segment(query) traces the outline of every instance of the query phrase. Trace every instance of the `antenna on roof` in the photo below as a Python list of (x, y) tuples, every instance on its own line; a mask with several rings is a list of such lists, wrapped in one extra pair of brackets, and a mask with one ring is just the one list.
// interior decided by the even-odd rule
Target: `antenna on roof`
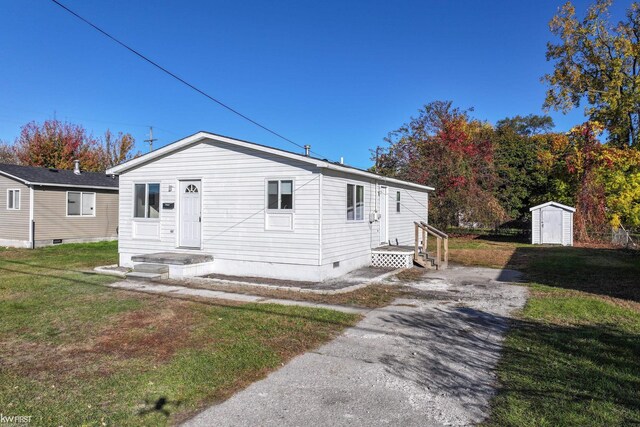
[(150, 126), (149, 135), (149, 139), (144, 140), (144, 141), (149, 143), (149, 152), (153, 151), (153, 142), (157, 140), (153, 138), (153, 128), (154, 127)]

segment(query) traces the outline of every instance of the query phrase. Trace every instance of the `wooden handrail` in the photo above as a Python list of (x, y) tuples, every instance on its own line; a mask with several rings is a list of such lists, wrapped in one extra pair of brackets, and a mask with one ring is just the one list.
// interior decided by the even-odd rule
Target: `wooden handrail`
[[(443, 269), (448, 267), (448, 235), (425, 222), (421, 221), (422, 222), (414, 222), (415, 229), (414, 256), (414, 260), (418, 263), (426, 267), (428, 254), (427, 251), (427, 235), (431, 235), (436, 238), (436, 254), (434, 263), (437, 269)], [(419, 240), (421, 234), (422, 236), (422, 255), (419, 251)]]

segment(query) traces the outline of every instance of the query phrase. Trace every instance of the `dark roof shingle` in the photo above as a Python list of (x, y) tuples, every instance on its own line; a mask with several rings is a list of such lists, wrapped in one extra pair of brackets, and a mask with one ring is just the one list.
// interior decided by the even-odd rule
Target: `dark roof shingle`
[(76, 187), (100, 187), (118, 189), (118, 178), (109, 176), (104, 173), (90, 172), (83, 172), (78, 176), (71, 170), (50, 169), (48, 168), (7, 164), (0, 163), (0, 175), (9, 175), (18, 179), (26, 183)]

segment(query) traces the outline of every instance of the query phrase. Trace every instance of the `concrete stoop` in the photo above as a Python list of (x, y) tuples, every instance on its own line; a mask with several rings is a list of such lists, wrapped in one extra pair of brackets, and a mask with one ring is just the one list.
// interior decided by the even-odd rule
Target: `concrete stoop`
[(214, 268), (213, 263), (213, 256), (202, 254), (191, 254), (166, 252), (152, 254), (140, 255), (131, 258), (134, 264), (133, 271), (127, 274), (127, 278), (142, 280), (178, 279), (204, 275), (212, 273)]

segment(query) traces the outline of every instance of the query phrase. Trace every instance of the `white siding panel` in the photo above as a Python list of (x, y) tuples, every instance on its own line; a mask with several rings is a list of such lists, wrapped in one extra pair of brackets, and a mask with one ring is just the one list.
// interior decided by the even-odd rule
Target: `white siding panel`
[[(319, 257), (318, 225), (319, 221), (319, 171), (306, 164), (246, 148), (242, 148), (215, 141), (207, 141), (189, 147), (124, 173), (120, 178), (120, 252), (133, 253), (149, 253), (161, 251), (176, 251), (178, 244), (178, 226), (177, 222), (179, 207), (178, 180), (183, 179), (200, 179), (202, 183), (202, 251), (211, 254), (218, 259), (246, 261), (279, 262), (294, 264), (318, 265)], [(161, 186), (161, 203), (176, 203), (173, 210), (160, 210), (160, 239), (136, 240), (132, 235), (133, 216), (133, 187), (136, 182), (159, 182)], [(265, 192), (266, 180), (271, 179), (294, 179), (293, 231), (266, 230)]]
[[(369, 218), (370, 213), (375, 210), (376, 186), (375, 182), (352, 175), (340, 172), (326, 170), (323, 177), (322, 211), (322, 264), (332, 263), (370, 255), (370, 249), (379, 245), (379, 235), (378, 222), (370, 223)], [(364, 185), (364, 219), (360, 221), (347, 221), (346, 200), (347, 184)]]
[(532, 211), (532, 244), (539, 244), (540, 242), (540, 209), (536, 209)]
[[(428, 215), (428, 193), (399, 187), (390, 187), (388, 192), (389, 216), (389, 238), (392, 244), (407, 245), (413, 245), (415, 236), (414, 222), (427, 221)], [(400, 212), (397, 212), (396, 200), (397, 192), (400, 192)]]
[(563, 245), (572, 245), (572, 225), (573, 215), (571, 211), (563, 210), (563, 235), (562, 239)]
[[(326, 171), (323, 177), (322, 222), (322, 265), (370, 255), (370, 249), (380, 245), (380, 221), (369, 222), (370, 214), (379, 210), (378, 192), (381, 186), (387, 186), (388, 222), (388, 238), (393, 244), (408, 245), (413, 245), (414, 233), (414, 221), (427, 221), (428, 193), (397, 186), (392, 186), (379, 181), (363, 179), (354, 175), (331, 171)], [(365, 208), (364, 221), (346, 221), (346, 198), (347, 184), (363, 185), (365, 189)], [(396, 212), (396, 191), (401, 191), (401, 213)]]

